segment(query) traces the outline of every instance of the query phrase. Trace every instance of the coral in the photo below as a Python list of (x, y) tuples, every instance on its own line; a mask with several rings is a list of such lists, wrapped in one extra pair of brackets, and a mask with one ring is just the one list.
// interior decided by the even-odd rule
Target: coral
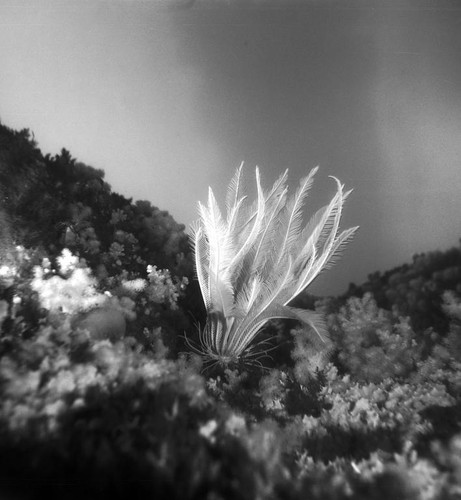
[(322, 410), (319, 416), (305, 415), (301, 420), (307, 438), (306, 447), (312, 454), (314, 450), (323, 459), (346, 454), (362, 458), (377, 448), (396, 448), (401, 443), (418, 439), (418, 436), (431, 433), (433, 429), (430, 420), (423, 417), (422, 412), (432, 406), (449, 407), (455, 404), (455, 399), (447, 393), (446, 387), (442, 384), (427, 383), (423, 384), (396, 383), (391, 379), (387, 379), (379, 384), (369, 384), (351, 383), (349, 376), (339, 376), (337, 369), (331, 364), (326, 371), (327, 384), (319, 391), (319, 397), (322, 402)]
[(379, 382), (389, 377), (405, 377), (414, 370), (420, 357), (420, 350), (416, 342), (414, 333), (407, 319), (395, 315), (378, 307), (372, 295), (367, 293), (361, 299), (353, 297), (341, 308), (337, 315), (331, 316), (329, 322), (339, 362), (355, 379), (367, 382)]
[(460, 360), (461, 358), (461, 298), (451, 291), (448, 291), (443, 294), (443, 302), (442, 309), (447, 314), (450, 319), (449, 330), (445, 344), (451, 356), (455, 359)]
[(418, 335), (422, 334), (428, 328), (432, 327), (442, 336), (447, 332), (449, 323), (443, 308), (443, 293), (448, 290), (461, 294), (461, 239), (460, 245), (444, 251), (436, 251), (418, 254), (414, 255), (412, 263), (403, 265), (385, 272), (376, 272), (368, 276), (368, 281), (359, 286), (352, 284), (345, 295), (346, 299), (352, 295), (361, 297), (367, 292), (372, 293), (379, 307), (388, 310), (395, 308), (400, 316), (409, 316), (411, 320), (411, 326)]
[(108, 301), (108, 297), (98, 292), (96, 288), (97, 282), (95, 278), (91, 276), (91, 272), (87, 267), (80, 263), (78, 257), (73, 256), (68, 249), (64, 249), (61, 254), (57, 259), (60, 275), (56, 274), (50, 269), (49, 260), (47, 259), (43, 261), (42, 266), (36, 266), (34, 270), (34, 278), (31, 282), (31, 287), (38, 295), (38, 299), (42, 307), (53, 313), (57, 313), (74, 314), (78, 312), (87, 311), (94, 308), (104, 306)]
[(314, 378), (316, 373), (323, 370), (326, 366), (334, 348), (330, 339), (323, 343), (316, 337), (312, 337), (306, 329), (301, 327), (297, 327), (290, 332), (294, 339), (294, 347), (291, 353), (291, 357), (295, 363), (293, 370), (296, 381), (302, 385), (308, 385), (310, 381)]
[(168, 270), (158, 270), (156, 266), (147, 266), (147, 275), (149, 283), (149, 286), (146, 291), (148, 298), (154, 302), (161, 303), (166, 303), (173, 310), (178, 308), (177, 303), (178, 299), (188, 284), (188, 280), (185, 276), (180, 280), (176, 278), (174, 283)]

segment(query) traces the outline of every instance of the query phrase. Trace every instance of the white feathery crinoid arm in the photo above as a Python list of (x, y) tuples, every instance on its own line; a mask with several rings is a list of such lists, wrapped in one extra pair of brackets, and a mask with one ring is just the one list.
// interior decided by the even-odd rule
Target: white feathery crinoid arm
[(286, 305), (304, 290), (322, 270), (330, 266), (356, 231), (357, 226), (339, 233), (339, 226), (344, 202), (350, 193), (342, 191), (344, 187), (335, 177), (337, 192), (328, 205), (316, 213), (303, 228), (302, 219), (304, 203), (318, 168), (314, 168), (301, 182), (293, 197), (287, 197), (287, 170), (282, 174), (267, 193), (262, 190), (258, 167), (256, 171), (257, 200), (249, 205), (242, 189), (242, 163), (231, 180), (226, 197), (226, 218), (222, 214), (210, 187), (207, 206), (199, 203), (200, 220), (192, 227), (191, 239), (195, 255), (196, 272), (208, 316), (207, 324), (201, 334), (202, 354), (211, 361), (227, 363), (251, 352), (255, 339), (265, 323), (274, 318), (286, 318), (295, 319), (309, 325), (322, 340), (328, 334), (322, 316), (313, 311), (293, 308)]
[(317, 277), (320, 272), (330, 267), (340, 255), (345, 246), (352, 238), (358, 227), (353, 227), (343, 231), (338, 235), (340, 220), (344, 202), (351, 192), (343, 193), (343, 187), (337, 179), (332, 177), (337, 183), (338, 191), (328, 206), (318, 211), (311, 219), (302, 232), (301, 241), (306, 243), (301, 247), (295, 248), (297, 270), (302, 269), (296, 279), (296, 285), (286, 304), (298, 295)]
[(209, 189), (208, 202), (208, 206), (199, 205), (201, 220), (201, 227), (204, 232), (206, 241), (208, 248), (208, 277), (209, 299), (209, 312), (213, 311), (223, 314), (225, 318), (231, 314), (233, 306), (233, 292), (229, 274), (230, 264), (234, 256), (234, 244), (228, 234), (226, 223), (222, 216), (211, 187)]

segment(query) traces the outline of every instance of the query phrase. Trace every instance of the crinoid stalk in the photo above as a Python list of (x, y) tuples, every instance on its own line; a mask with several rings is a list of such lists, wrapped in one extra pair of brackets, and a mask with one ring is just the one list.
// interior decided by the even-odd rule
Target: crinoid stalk
[(242, 164), (237, 170), (228, 188), (226, 203), (226, 214), (224, 218), (210, 187), (207, 206), (199, 202), (199, 219), (191, 228), (191, 240), (195, 255), (196, 272), (207, 313), (207, 323), (200, 333), (200, 344), (195, 348), (208, 363), (226, 365), (245, 359), (250, 363), (258, 361), (258, 335), (265, 324), (271, 319), (286, 318), (298, 320), (306, 325), (323, 340), (328, 336), (323, 317), (314, 311), (290, 307), (287, 305), (311, 283), (323, 269), (330, 267), (356, 231), (355, 227), (339, 232), (339, 225), (344, 202), (351, 191), (344, 192), (344, 186), (334, 177), (338, 190), (329, 204), (316, 212), (307, 223), (303, 225), (303, 209), (305, 200), (318, 168), (314, 168), (301, 182), (295, 193), (288, 197), (287, 170), (283, 173), (268, 191), (262, 190), (259, 171), (256, 167), (257, 200), (250, 204), (242, 191)]

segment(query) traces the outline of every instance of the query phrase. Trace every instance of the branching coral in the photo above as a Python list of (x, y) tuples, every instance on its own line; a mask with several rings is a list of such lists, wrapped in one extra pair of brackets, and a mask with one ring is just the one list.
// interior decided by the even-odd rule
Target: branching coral
[(60, 312), (71, 314), (102, 306), (108, 302), (108, 297), (100, 293), (96, 290), (97, 283), (95, 278), (91, 276), (91, 271), (86, 267), (79, 263), (78, 257), (73, 256), (69, 249), (64, 249), (61, 255), (57, 259), (61, 276), (55, 274), (50, 268), (50, 264), (48, 259), (44, 259), (42, 266), (36, 266), (34, 270), (35, 276), (31, 283), (31, 288), (38, 294), (41, 305), (46, 309), (52, 312)]
[(415, 340), (415, 335), (409, 324), (407, 319), (396, 316), (390, 312), (379, 308), (371, 294), (367, 293), (361, 298), (351, 297), (335, 316), (330, 316), (332, 334), (338, 350), (338, 359), (340, 363), (352, 376), (356, 380), (376, 383), (388, 377), (405, 377), (416, 367), (416, 363), (419, 358), (420, 350)]

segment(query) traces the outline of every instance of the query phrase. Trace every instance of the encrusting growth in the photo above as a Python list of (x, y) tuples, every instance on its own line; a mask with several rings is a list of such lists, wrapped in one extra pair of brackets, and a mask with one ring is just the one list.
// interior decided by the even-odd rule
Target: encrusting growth
[(337, 184), (337, 192), (329, 204), (316, 212), (304, 227), (302, 213), (305, 200), (318, 168), (314, 168), (301, 182), (295, 194), (288, 197), (287, 176), (288, 170), (281, 175), (269, 191), (264, 191), (261, 186), (259, 171), (256, 167), (257, 199), (250, 205), (241, 187), (242, 163), (236, 172), (228, 188), (226, 203), (226, 217), (222, 214), (210, 187), (208, 197), (208, 205), (199, 202), (199, 219), (191, 228), (191, 239), (195, 255), (196, 272), (207, 313), (207, 321), (200, 333), (200, 346), (194, 349), (208, 362), (226, 366), (242, 359), (248, 361), (258, 353), (256, 336), (270, 319), (285, 318), (298, 320), (308, 326), (323, 340), (328, 334), (322, 316), (313, 311), (291, 307), (287, 305), (309, 285), (322, 270), (329, 267), (358, 228), (350, 228), (339, 233), (339, 226), (343, 204), (351, 191), (343, 192), (344, 186), (334, 177)]

